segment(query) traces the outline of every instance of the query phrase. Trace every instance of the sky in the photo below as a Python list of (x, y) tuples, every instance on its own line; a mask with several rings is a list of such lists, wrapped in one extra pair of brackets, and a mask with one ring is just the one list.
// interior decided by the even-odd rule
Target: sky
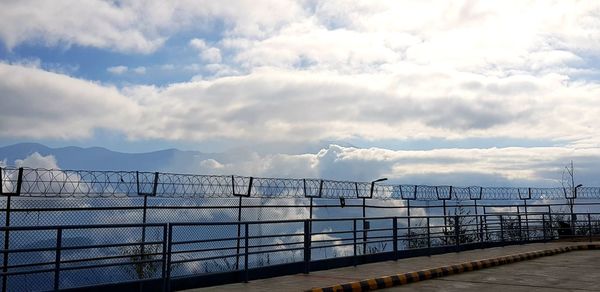
[[(207, 152), (243, 152), (238, 162), (226, 162), (215, 159), (195, 162), (199, 171), (244, 173), (324, 176), (347, 179), (373, 179), (383, 175), (401, 180), (477, 183), (483, 180), (503, 184), (556, 185), (566, 164), (573, 159), (582, 183), (600, 185), (600, 135), (600, 4), (595, 1), (382, 1), (317, 0), (129, 1), (25, 0), (0, 2), (0, 145), (34, 141), (51, 146), (98, 146), (125, 152), (141, 152), (169, 148)], [(318, 150), (302, 145), (321, 145)]]

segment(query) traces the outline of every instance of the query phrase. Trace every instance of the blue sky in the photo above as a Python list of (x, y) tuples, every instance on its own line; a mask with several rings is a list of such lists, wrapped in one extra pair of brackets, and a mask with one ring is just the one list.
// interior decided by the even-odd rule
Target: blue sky
[[(354, 159), (364, 161), (437, 156), (438, 163), (393, 164), (388, 171), (390, 176), (434, 175), (469, 172), (511, 179), (545, 182), (560, 174), (561, 166), (572, 159), (584, 162), (600, 160), (599, 122), (600, 6), (592, 2), (573, 3), (456, 1), (242, 1), (90, 1), (85, 3), (62, 0), (48, 2), (32, 0), (0, 3), (0, 121), (0, 146), (21, 142), (37, 142), (52, 146), (99, 146), (126, 152), (142, 152), (168, 148), (209, 152), (238, 151), (242, 148), (268, 156), (315, 154), (314, 144), (326, 152), (330, 143), (367, 149)], [(243, 167), (275, 167), (222, 164), (212, 171), (243, 171)], [(456, 156), (473, 158), (461, 163), (443, 163)], [(290, 165), (300, 157), (287, 157), (284, 165)], [(387, 159), (374, 155), (387, 150)], [(587, 176), (595, 176), (590, 165)]]

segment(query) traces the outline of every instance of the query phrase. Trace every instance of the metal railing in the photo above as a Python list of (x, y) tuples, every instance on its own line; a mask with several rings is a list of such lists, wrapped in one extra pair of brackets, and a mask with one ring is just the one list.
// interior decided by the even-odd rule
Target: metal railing
[(559, 225), (560, 220), (547, 213), (530, 213), (527, 217), (517, 214), (387, 217), (220, 222), (145, 224), (45, 226), (4, 227), (0, 229), (10, 245), (3, 250), (2, 291), (26, 291), (107, 288), (109, 284), (115, 287), (134, 287), (150, 291), (169, 291), (201, 285), (219, 284), (213, 276), (230, 281), (244, 281), (263, 276), (288, 274), (381, 260), (395, 260), (403, 257), (461, 250), (473, 248), (581, 237), (591, 241), (600, 231), (600, 213), (576, 213), (578, 224), (567, 226)]
[(596, 212), (600, 206), (600, 187), (557, 188), (529, 188), (396, 185), (315, 179), (287, 179), (123, 171), (53, 170), (4, 167), (0, 172), (0, 214), (3, 240), (2, 291), (53, 290), (98, 287), (111, 283), (118, 286), (151, 291), (190, 288), (199, 283), (205, 285), (247, 280), (253, 278), (315, 270), (408, 256), (460, 250), (474, 246), (489, 246), (563, 238), (586, 237), (591, 240), (600, 230), (600, 217)]
[(55, 170), (6, 167), (0, 169), (0, 196), (7, 198), (0, 201), (0, 212), (4, 212), (4, 226), (19, 226), (85, 224), (108, 224), (124, 222), (123, 214), (127, 214), (126, 223), (161, 223), (179, 221), (184, 217), (193, 222), (209, 218), (213, 221), (244, 221), (280, 219), (282, 209), (287, 213), (282, 218), (293, 219), (334, 218), (359, 216), (362, 208), (362, 216), (401, 216), (415, 214), (449, 215), (462, 210), (473, 215), (493, 213), (496, 207), (516, 208), (516, 212), (525, 214), (545, 209), (549, 212), (561, 213), (568, 209), (572, 212), (593, 211), (590, 207), (600, 206), (600, 188), (595, 187), (565, 188), (516, 188), (404, 185), (387, 185), (364, 182), (355, 182), (312, 179), (285, 179), (232, 176), (197, 175), (150, 172), (118, 171)]

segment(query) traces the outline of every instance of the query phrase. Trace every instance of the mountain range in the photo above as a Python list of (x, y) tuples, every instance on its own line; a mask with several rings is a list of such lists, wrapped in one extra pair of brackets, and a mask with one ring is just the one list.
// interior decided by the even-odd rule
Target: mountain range
[(222, 163), (228, 163), (241, 160), (255, 153), (260, 155), (275, 154), (292, 154), (315, 153), (322, 149), (327, 148), (330, 143), (347, 147), (355, 147), (347, 143), (336, 141), (321, 141), (313, 143), (297, 144), (287, 143), (265, 144), (232, 148), (219, 153), (206, 153), (199, 151), (186, 151), (175, 149), (170, 149), (141, 153), (127, 153), (114, 151), (100, 147), (93, 147), (85, 148), (73, 146), (53, 148), (37, 143), (21, 143), (0, 147), (0, 161), (4, 160), (7, 165), (14, 165), (16, 160), (23, 159), (34, 153), (38, 153), (43, 156), (51, 155), (57, 160), (59, 168), (66, 169), (116, 170), (162, 171), (185, 172), (191, 172), (195, 170), (194, 163), (209, 159), (213, 159)]

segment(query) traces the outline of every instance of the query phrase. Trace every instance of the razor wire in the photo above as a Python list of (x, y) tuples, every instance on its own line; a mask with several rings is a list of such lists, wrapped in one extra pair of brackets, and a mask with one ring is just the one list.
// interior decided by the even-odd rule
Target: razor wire
[(558, 200), (578, 198), (583, 199), (600, 199), (600, 187), (558, 188), (488, 187), (472, 186), (468, 187), (413, 185), (372, 184), (368, 182), (362, 182), (316, 179), (270, 178), (229, 175), (207, 175), (128, 171), (62, 170), (57, 169), (25, 168), (20, 169), (15, 167), (5, 167), (0, 169), (1, 194), (16, 193), (19, 187), (19, 196), (32, 197), (65, 197), (114, 198), (147, 195), (166, 198), (230, 198), (240, 196), (260, 198), (309, 198), (338, 199), (365, 198), (383, 200), (415, 200), (424, 201), (457, 200)]

